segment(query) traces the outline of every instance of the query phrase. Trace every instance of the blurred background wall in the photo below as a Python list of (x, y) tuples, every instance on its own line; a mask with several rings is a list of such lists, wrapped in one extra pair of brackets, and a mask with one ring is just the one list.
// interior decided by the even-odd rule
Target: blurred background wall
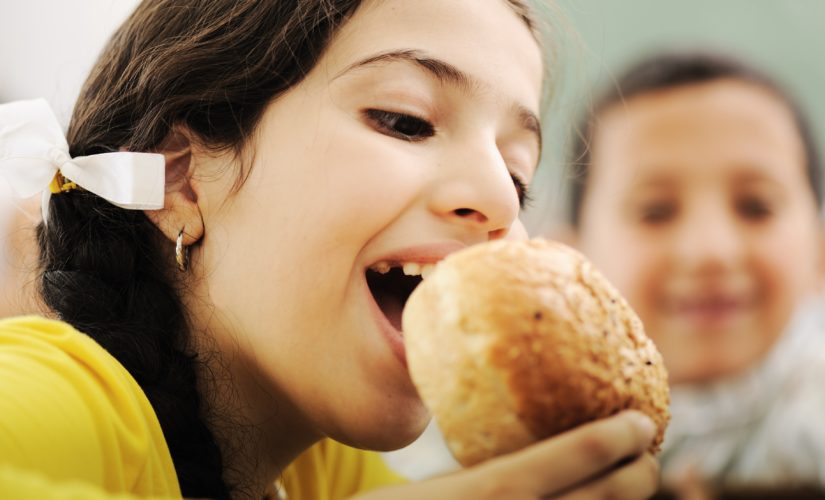
[[(559, 63), (550, 70), (559, 77), (558, 91), (544, 122), (547, 137), (543, 162), (535, 188), (536, 200), (524, 217), (534, 234), (554, 231), (563, 212), (565, 163), (564, 152), (574, 131), (573, 123), (596, 89), (609, 85), (614, 74), (630, 61), (660, 49), (678, 47), (717, 47), (742, 56), (771, 72), (794, 93), (808, 110), (820, 143), (825, 145), (825, 54), (825, 0), (574, 0), (557, 0), (552, 25), (558, 39)], [(72, 107), (80, 87), (102, 46), (115, 28), (138, 3), (134, 0), (0, 0), (0, 101), (44, 97), (50, 101), (64, 126), (68, 123)]]
[(100, 50), (116, 27), (124, 20), (137, 4), (137, 0), (0, 0), (0, 101), (5, 101), (38, 97), (43, 97), (49, 100), (63, 125), (67, 125), (75, 99)]

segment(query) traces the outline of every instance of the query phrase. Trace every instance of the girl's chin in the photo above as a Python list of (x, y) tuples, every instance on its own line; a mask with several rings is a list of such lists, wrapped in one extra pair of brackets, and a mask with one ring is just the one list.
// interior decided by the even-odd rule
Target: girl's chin
[(377, 451), (393, 451), (404, 447), (412, 443), (424, 432), (431, 418), (429, 413), (423, 406), (418, 410), (410, 409), (406, 415), (401, 415), (394, 409), (395, 417), (385, 414), (376, 417), (372, 422), (368, 422), (364, 419), (359, 419), (359, 425), (350, 429), (351, 433), (345, 436), (329, 436), (334, 439), (350, 446)]

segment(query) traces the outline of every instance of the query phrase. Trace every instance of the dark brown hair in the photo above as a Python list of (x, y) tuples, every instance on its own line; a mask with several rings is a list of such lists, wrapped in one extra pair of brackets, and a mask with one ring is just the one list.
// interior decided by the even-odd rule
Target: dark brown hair
[[(205, 147), (239, 153), (254, 131), (267, 105), (294, 85), (299, 84), (318, 61), (337, 29), (357, 10), (360, 0), (144, 0), (108, 43), (80, 94), (67, 135), (72, 157), (121, 150), (156, 151), (177, 124), (188, 128)], [(130, 372), (147, 396), (161, 424), (184, 496), (226, 498), (233, 490), (225, 482), (222, 455), (207, 422), (197, 382), (198, 355), (189, 349), (189, 332), (170, 244), (142, 212), (120, 209), (90, 193), (80, 190), (50, 198), (48, 223), (38, 226), (41, 272), (40, 291), (46, 305), (62, 319), (97, 341)], [(524, 5), (518, 0), (507, 0), (530, 27), (534, 26)]]
[(570, 157), (571, 168), (568, 217), (571, 224), (576, 228), (580, 222), (581, 210), (586, 193), (591, 163), (591, 150), (596, 129), (596, 123), (600, 114), (609, 108), (637, 96), (685, 86), (702, 84), (723, 79), (739, 80), (765, 88), (786, 104), (791, 112), (806, 154), (806, 171), (812, 192), (818, 205), (822, 206), (822, 174), (818, 151), (808, 121), (796, 101), (771, 78), (766, 74), (733, 57), (702, 51), (665, 52), (642, 60), (633, 65), (618, 77), (616, 82), (594, 101), (592, 108), (579, 126), (579, 133), (574, 140)]

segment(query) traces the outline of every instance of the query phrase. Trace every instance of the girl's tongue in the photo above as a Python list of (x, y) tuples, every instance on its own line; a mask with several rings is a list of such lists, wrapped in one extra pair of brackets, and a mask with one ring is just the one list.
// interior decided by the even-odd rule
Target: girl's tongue
[(386, 291), (374, 291), (373, 294), (376, 301), (382, 311), (394, 328), (399, 331), (402, 331), (401, 320), (403, 310), (406, 300)]

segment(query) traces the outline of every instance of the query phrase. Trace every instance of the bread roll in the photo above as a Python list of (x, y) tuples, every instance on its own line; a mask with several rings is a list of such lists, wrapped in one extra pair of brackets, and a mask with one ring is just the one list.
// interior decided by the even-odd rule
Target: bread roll
[(455, 458), (466, 467), (624, 409), (637, 409), (651, 417), (659, 428), (651, 451), (657, 451), (669, 419), (667, 374), (657, 349), (644, 333), (640, 320), (624, 299), (580, 253), (561, 244), (542, 240), (519, 242), (497, 241), (474, 246), (448, 256), (410, 296), (403, 313), (403, 325), (409, 370), (423, 400), (433, 414)]

